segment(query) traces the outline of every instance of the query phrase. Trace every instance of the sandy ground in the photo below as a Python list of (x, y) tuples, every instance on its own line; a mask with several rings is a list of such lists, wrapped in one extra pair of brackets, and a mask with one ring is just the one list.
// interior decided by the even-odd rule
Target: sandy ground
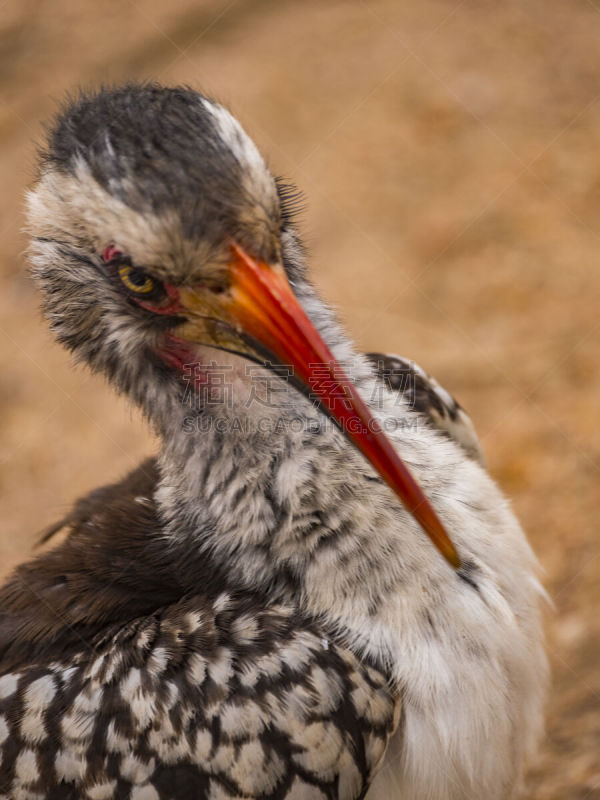
[(347, 326), (363, 348), (397, 351), (418, 361), (453, 391), (470, 411), (482, 438), (491, 470), (513, 502), (539, 556), (555, 609), (548, 613), (547, 628), (554, 683), (548, 711), (548, 735), (529, 779), (528, 798), (566, 800), (600, 799), (600, 554), (597, 531), (600, 512), (599, 344), (600, 120), (598, 61), (600, 6), (591, 1), (383, 0), (358, 1), (160, 0), (9, 0), (0, 6), (0, 230), (2, 237), (0, 303), (0, 482), (2, 497), (1, 574), (28, 555), (38, 531), (60, 515), (77, 495), (126, 471), (155, 446), (136, 415), (99, 380), (72, 366), (44, 329), (23, 263), (22, 195), (33, 174), (35, 143), (59, 99), (78, 86), (141, 78), (190, 83), (228, 102), (263, 149), (275, 171), (298, 183), (308, 198), (302, 224), (312, 252), (313, 274), (324, 295), (338, 306)]

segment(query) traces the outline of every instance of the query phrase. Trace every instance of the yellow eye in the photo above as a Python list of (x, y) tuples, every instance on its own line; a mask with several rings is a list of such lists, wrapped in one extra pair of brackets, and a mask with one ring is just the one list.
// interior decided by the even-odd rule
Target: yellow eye
[(143, 271), (129, 265), (124, 265), (119, 268), (119, 275), (123, 283), (128, 290), (137, 294), (147, 294), (152, 292), (155, 288), (155, 281)]

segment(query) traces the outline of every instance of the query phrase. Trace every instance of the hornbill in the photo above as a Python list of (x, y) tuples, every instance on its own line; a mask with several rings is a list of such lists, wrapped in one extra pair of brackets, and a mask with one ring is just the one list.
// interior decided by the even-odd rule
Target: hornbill
[(243, 128), (224, 107), (190, 88), (144, 84), (102, 89), (70, 100), (51, 126), (28, 203), (29, 256), (43, 296), (45, 314), (57, 340), (139, 406), (159, 436), (160, 452), (118, 483), (90, 493), (46, 537), (66, 527), (66, 539), (16, 570), (0, 591), (0, 798), (22, 799), (211, 800), (412, 800), (504, 800), (518, 793), (524, 762), (540, 734), (546, 670), (539, 613), (541, 590), (534, 556), (507, 502), (486, 472), (471, 421), (450, 395), (417, 367), (392, 355), (360, 354), (306, 276), (306, 257), (295, 224), (293, 190), (273, 175)]

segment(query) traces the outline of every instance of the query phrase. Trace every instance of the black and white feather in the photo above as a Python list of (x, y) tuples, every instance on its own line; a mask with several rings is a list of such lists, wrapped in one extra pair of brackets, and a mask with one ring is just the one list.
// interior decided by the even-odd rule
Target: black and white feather
[(367, 357), (373, 364), (377, 373), (389, 390), (401, 393), (409, 407), (424, 417), (429, 425), (450, 437), (463, 447), (466, 453), (484, 466), (485, 462), (482, 447), (470, 417), (453, 396), (419, 366), (412, 361), (395, 354), (379, 353), (368, 353)]
[(48, 555), (20, 568), (2, 591), (0, 655), (7, 671), (0, 679), (0, 739), (3, 748), (0, 790), (5, 797), (98, 798), (247, 798), (358, 797), (364, 791), (383, 756), (389, 736), (399, 721), (400, 701), (390, 689), (386, 675), (373, 664), (364, 663), (322, 625), (303, 614), (297, 605), (275, 603), (232, 587), (201, 558), (181, 563), (172, 551), (161, 552), (155, 540), (161, 529), (152, 495), (157, 481), (156, 464), (148, 461), (119, 484), (101, 489), (82, 499), (64, 523), (69, 529), (69, 539)]

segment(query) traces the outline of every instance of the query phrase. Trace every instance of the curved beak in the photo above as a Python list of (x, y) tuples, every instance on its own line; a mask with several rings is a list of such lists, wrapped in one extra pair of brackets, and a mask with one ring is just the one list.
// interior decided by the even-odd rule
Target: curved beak
[(257, 262), (238, 245), (232, 244), (233, 257), (228, 270), (229, 287), (226, 293), (208, 298), (205, 292), (192, 289), (179, 289), (180, 303), (190, 317), (177, 334), (183, 338), (198, 341), (199, 327), (206, 334), (208, 320), (222, 321), (243, 340), (251, 337), (276, 361), (291, 368), (296, 379), (312, 397), (317, 397), (323, 408), (336, 422), (348, 440), (352, 442), (420, 524), (435, 546), (453, 567), (460, 568), (460, 560), (454, 546), (432, 506), (384, 433), (378, 421), (316, 330), (293, 293), (282, 266)]

